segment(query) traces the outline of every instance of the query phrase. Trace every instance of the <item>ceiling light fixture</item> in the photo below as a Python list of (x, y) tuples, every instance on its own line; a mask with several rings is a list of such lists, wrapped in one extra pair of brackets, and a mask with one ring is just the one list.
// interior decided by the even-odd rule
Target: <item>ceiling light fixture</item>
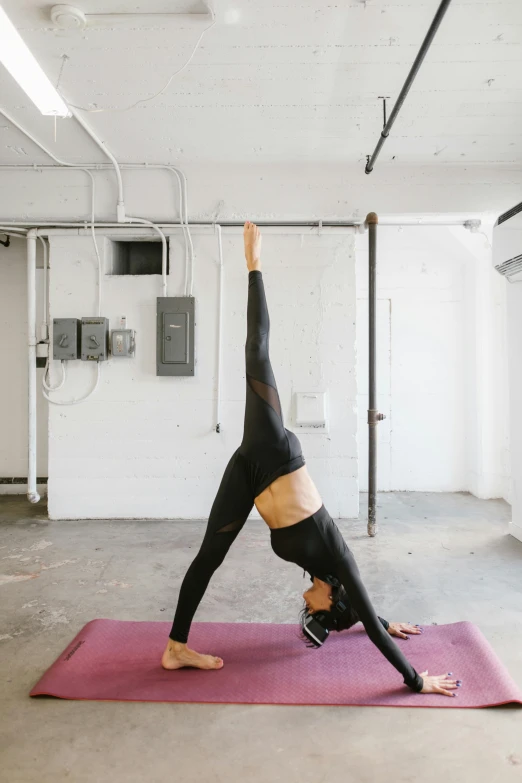
[(42, 69), (1, 6), (0, 7), (0, 61), (42, 114), (62, 117), (66, 117), (70, 115), (69, 109)]
[(69, 4), (58, 4), (51, 7), (50, 12), (50, 19), (56, 27), (68, 30), (81, 30), (88, 26), (95, 27), (102, 27), (106, 25), (128, 24), (130, 19), (140, 20), (144, 25), (146, 22), (159, 24), (175, 20), (180, 24), (205, 23), (214, 15), (209, 6), (204, 2), (199, 5), (203, 10), (190, 13), (177, 13), (173, 12), (159, 13), (140, 12), (102, 13), (91, 14)]

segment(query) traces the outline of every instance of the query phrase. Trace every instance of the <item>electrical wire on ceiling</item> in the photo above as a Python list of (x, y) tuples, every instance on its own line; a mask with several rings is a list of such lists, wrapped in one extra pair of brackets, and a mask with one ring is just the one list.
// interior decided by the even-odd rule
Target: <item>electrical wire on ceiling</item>
[[(139, 105), (150, 101), (164, 93), (170, 85), (174, 78), (183, 72), (191, 63), (197, 51), (204, 36), (215, 26), (216, 22), (215, 13), (210, 8), (208, 9), (212, 20), (210, 25), (202, 31), (194, 47), (190, 56), (183, 66), (170, 75), (163, 87), (158, 91), (148, 97), (140, 99), (129, 106), (122, 108), (90, 108), (74, 104), (70, 102), (62, 95), (63, 100), (70, 106), (76, 109), (90, 113), (95, 113), (126, 112), (131, 110)], [(63, 65), (68, 56), (63, 54), (63, 61), (61, 71), (63, 71)]]

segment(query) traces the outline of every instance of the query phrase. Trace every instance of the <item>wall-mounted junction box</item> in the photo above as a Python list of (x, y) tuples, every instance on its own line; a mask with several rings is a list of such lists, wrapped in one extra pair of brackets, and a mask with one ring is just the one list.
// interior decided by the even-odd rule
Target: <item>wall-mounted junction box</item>
[(81, 361), (102, 361), (108, 359), (108, 334), (109, 322), (107, 318), (97, 317), (85, 318), (81, 319)]
[(55, 318), (53, 321), (53, 337), (52, 341), (53, 347), (53, 359), (65, 361), (78, 359), (80, 351), (80, 323), (78, 319), (74, 318)]
[(194, 376), (194, 353), (195, 301), (193, 297), (158, 297), (157, 302), (157, 376)]
[(135, 331), (130, 329), (119, 329), (111, 331), (110, 339), (111, 357), (132, 358), (135, 354)]

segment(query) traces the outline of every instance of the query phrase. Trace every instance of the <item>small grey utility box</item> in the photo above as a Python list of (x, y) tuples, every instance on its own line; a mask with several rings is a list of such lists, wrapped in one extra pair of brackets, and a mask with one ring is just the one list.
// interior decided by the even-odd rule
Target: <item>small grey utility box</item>
[(97, 317), (84, 317), (81, 322), (81, 361), (103, 361), (108, 359), (109, 322), (107, 318)]
[(111, 346), (111, 357), (131, 358), (135, 356), (135, 331), (130, 329), (119, 329), (115, 330), (112, 330), (110, 338)]
[(78, 359), (80, 351), (80, 323), (78, 319), (74, 318), (55, 318), (53, 321), (53, 359), (65, 361)]
[(194, 376), (194, 353), (195, 301), (193, 297), (158, 297), (157, 302), (157, 376)]

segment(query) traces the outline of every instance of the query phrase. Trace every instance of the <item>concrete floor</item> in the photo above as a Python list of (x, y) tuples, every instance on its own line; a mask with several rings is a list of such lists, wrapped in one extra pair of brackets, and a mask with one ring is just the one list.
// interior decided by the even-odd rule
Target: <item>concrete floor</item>
[[(319, 783), (336, 780), (376, 783), (383, 781), (466, 781), (494, 783), (522, 781), (522, 709), (513, 706), (485, 710), (391, 709), (74, 702), (27, 698), (30, 688), (84, 624), (95, 617), (170, 621), (182, 576), (202, 537), (202, 522), (49, 522), (42, 507), (31, 507), (22, 497), (0, 497), (0, 647), (2, 664), (0, 676), (0, 779), (7, 782), (146, 783), (178, 778), (186, 783), (276, 783)], [(358, 560), (364, 578), (379, 613), (391, 620), (442, 624), (467, 619), (478, 624), (516, 680), (522, 685), (522, 544), (506, 534), (510, 508), (502, 501), (480, 501), (466, 494), (381, 494), (379, 537), (368, 539), (362, 519), (340, 525)], [(296, 622), (303, 583), (301, 572), (272, 555), (267, 528), (260, 521), (248, 524), (215, 578), (198, 614), (197, 620)]]

